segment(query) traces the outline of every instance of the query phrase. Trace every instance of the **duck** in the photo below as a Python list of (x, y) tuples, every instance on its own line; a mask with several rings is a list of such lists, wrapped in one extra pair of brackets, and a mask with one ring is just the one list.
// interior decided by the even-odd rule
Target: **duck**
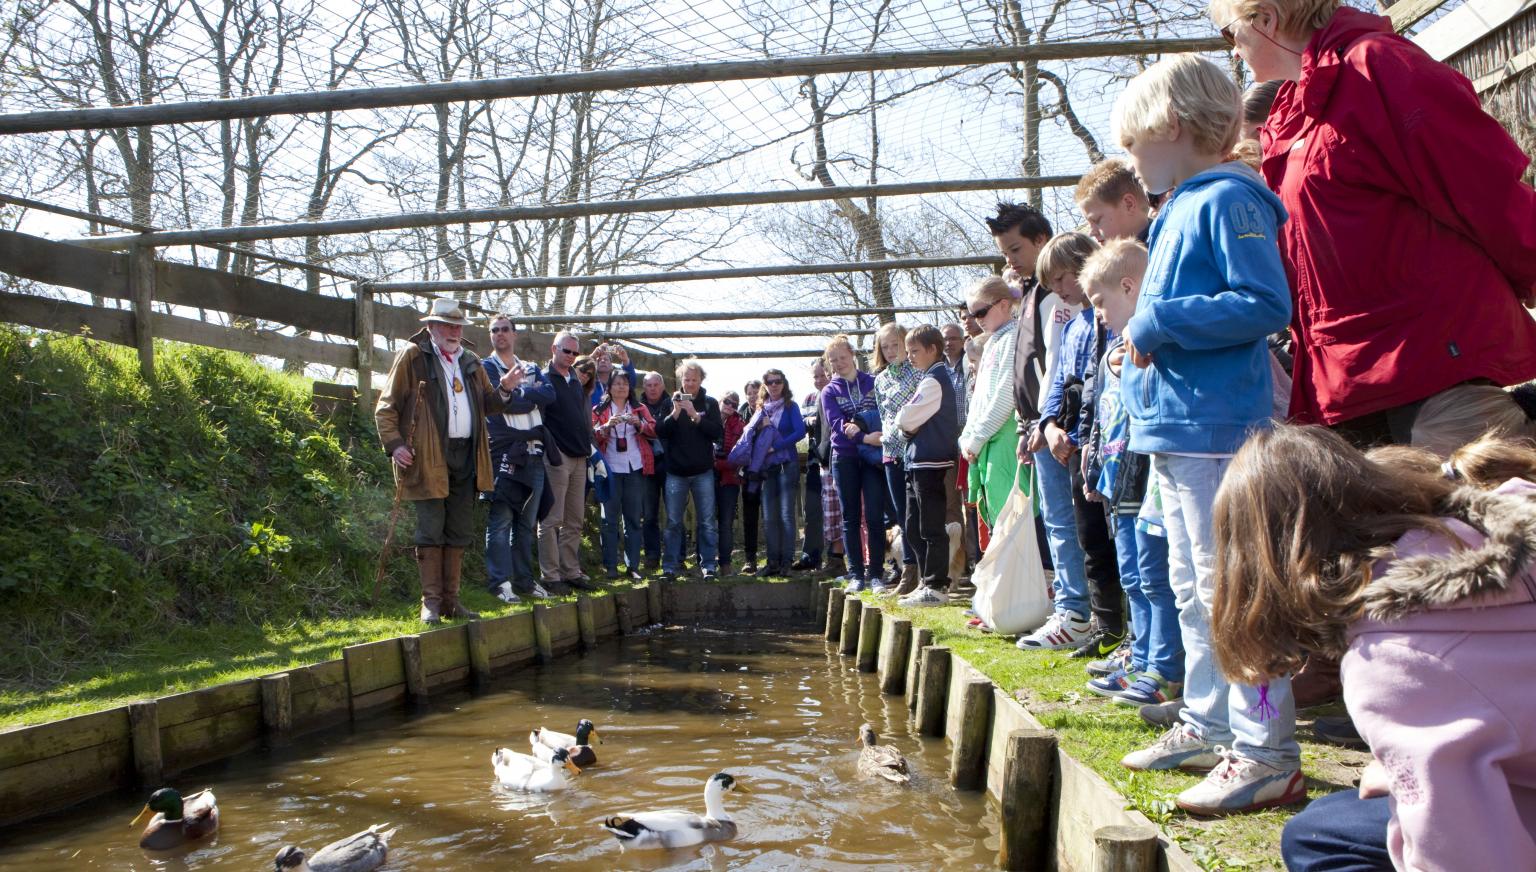
[(298, 847), (289, 844), (280, 850), (274, 861), (275, 872), (371, 872), (381, 866), (387, 858), (389, 840), (396, 832), (395, 828), (385, 829), (388, 824), (376, 824), (365, 830), (328, 844), (311, 856)]
[(712, 776), (705, 784), (704, 793), (706, 813), (702, 815), (684, 811), (660, 811), (608, 817), (602, 827), (614, 835), (625, 849), (670, 849), (731, 840), (737, 836), (738, 828), (724, 810), (723, 796), (726, 791), (751, 793), (739, 780), (723, 771)]
[(571, 762), (569, 753), (564, 748), (554, 750), (548, 761), (500, 747), (493, 754), (493, 766), (497, 780), (503, 785), (521, 790), (535, 792), (549, 792), (563, 790), (570, 786), (569, 774), (580, 774), (581, 770)]
[(141, 835), (140, 847), (149, 850), (166, 850), (203, 838), (216, 832), (219, 826), (219, 813), (215, 796), (211, 789), (206, 789), (185, 798), (176, 790), (168, 787), (154, 791), (141, 811), (129, 825), (134, 827), (146, 813), (155, 812)]
[(860, 775), (879, 777), (898, 784), (908, 784), (911, 778), (908, 763), (902, 754), (892, 746), (884, 746), (877, 744), (877, 735), (872, 725), (865, 722), (859, 729), (858, 739), (861, 749), (858, 765)]
[(541, 727), (530, 732), (529, 741), (535, 755), (547, 759), (547, 754), (541, 753), (540, 748), (567, 750), (573, 763), (581, 768), (593, 765), (598, 761), (590, 742), (591, 738), (602, 742), (591, 719), (584, 718), (579, 721), (574, 736)]

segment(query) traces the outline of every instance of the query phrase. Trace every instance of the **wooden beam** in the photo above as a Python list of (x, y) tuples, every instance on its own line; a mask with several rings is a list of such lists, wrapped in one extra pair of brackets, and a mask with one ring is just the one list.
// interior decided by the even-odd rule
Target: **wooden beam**
[(756, 359), (815, 358), (824, 355), (824, 349), (817, 349), (777, 350), (727, 351), (713, 352), (677, 352), (677, 356), (681, 359), (693, 358), (702, 360), (709, 359), (727, 360), (732, 359)]
[(451, 295), (479, 291), (560, 287), (584, 287), (653, 284), (726, 279), (802, 275), (839, 274), (844, 273), (977, 266), (1000, 266), (1003, 261), (999, 254), (955, 257), (908, 258), (836, 263), (766, 265), (698, 270), (677, 270), (641, 273), (576, 276), (532, 276), (528, 277), (426, 282), (378, 282), (372, 284), (376, 292)]
[(565, 203), (443, 211), (404, 213), (393, 215), (233, 227), (214, 227), (113, 236), (91, 237), (73, 240), (79, 244), (104, 249), (123, 249), (142, 244), (164, 246), (220, 243), (314, 236), (329, 236), (476, 223), (557, 220), (608, 215), (682, 211), (696, 209), (824, 201), (974, 191), (1010, 191), (1075, 186), (1080, 175), (1021, 177), (895, 183), (856, 186), (812, 187), (751, 192), (726, 192), (703, 195)]
[[(803, 329), (765, 330), (733, 330), (727, 329), (630, 331), (624, 330), (613, 332), (596, 331), (582, 334), (583, 338), (590, 336), (616, 341), (632, 341), (643, 338), (691, 339), (714, 338), (734, 339), (745, 338), (785, 338), (826, 335), (833, 331), (826, 327), (814, 327)], [(839, 325), (834, 331), (851, 336), (863, 336), (876, 334), (876, 328), (845, 328)]]
[(819, 55), (759, 60), (685, 64), (507, 78), (279, 94), (241, 98), (0, 114), (0, 134), (92, 129), (201, 122), (293, 114), (302, 114), (656, 87), (701, 83), (886, 70), (965, 66), (1022, 61), (1046, 61), (1218, 50), (1226, 47), (1222, 39), (1206, 38), (1069, 42), (945, 50)]
[(373, 304), (373, 292), (364, 284), (359, 282), (352, 285), (355, 309), (356, 367), (358, 396), (357, 403), (357, 413), (365, 419), (372, 412), (373, 400), (372, 378), (374, 329)]
[(1398, 32), (1404, 31), (1431, 14), (1445, 4), (1446, 0), (1399, 0), (1385, 10), (1395, 28)]
[[(633, 323), (656, 323), (699, 322), (766, 319), (828, 318), (849, 319), (860, 316), (873, 317), (909, 313), (951, 312), (958, 309), (957, 303), (952, 305), (939, 305), (787, 310), (762, 309), (703, 312), (627, 313), (608, 314), (514, 315), (520, 330), (526, 326), (563, 326), (616, 322)], [(381, 324), (380, 333), (385, 334)]]
[(146, 382), (154, 383), (154, 321), (153, 302), (155, 298), (157, 265), (154, 248), (142, 247), (133, 251), (130, 256), (128, 289), (130, 293), (133, 313), (134, 344), (137, 348), (141, 373)]

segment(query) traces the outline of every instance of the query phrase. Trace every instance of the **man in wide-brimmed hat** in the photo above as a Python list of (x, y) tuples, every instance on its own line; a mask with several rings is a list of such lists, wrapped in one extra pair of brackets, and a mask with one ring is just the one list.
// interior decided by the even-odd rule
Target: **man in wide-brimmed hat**
[(392, 458), (401, 498), (414, 502), (417, 520), (415, 543), (422, 590), (421, 620), (432, 625), (445, 618), (479, 618), (459, 602), (462, 554), (472, 542), (475, 493), (494, 489), (494, 474), (489, 453), (485, 415), (502, 411), (520, 385), (523, 370), (510, 370), (495, 386), (461, 336), (468, 320), (457, 301), (436, 298), (429, 313), (421, 319), (426, 325), (395, 358), (375, 410), (376, 423), (384, 449)]

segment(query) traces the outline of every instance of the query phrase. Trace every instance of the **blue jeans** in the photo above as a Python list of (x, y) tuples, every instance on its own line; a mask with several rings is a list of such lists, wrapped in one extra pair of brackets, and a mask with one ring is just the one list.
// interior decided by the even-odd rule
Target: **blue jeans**
[(1142, 590), (1142, 583), (1140, 578), (1135, 523), (1135, 515), (1113, 515), (1110, 519), (1118, 565), (1119, 579), (1127, 600), (1129, 619), (1127, 629), (1131, 640), (1132, 666), (1137, 672), (1148, 668), (1148, 654), (1150, 642), (1151, 608)]
[(526, 467), (526, 483), (519, 483), (507, 478), (498, 477), (490, 507), (486, 536), (485, 562), (489, 589), (494, 592), (503, 582), (512, 582), (514, 590), (531, 591), (534, 580), (533, 550), (536, 542), (536, 526), (539, 501), (544, 485), (545, 468), (541, 458), (533, 457)]
[(1281, 856), (1289, 872), (1389, 872), (1394, 868), (1386, 845), (1388, 823), (1391, 815), (1388, 796), (1360, 800), (1357, 791), (1352, 789), (1319, 797), (1285, 824), (1281, 842)]
[(646, 486), (644, 473), (637, 471), (609, 474), (610, 499), (601, 506), (601, 545), (605, 569), (611, 573), (617, 570), (621, 538), (620, 524), (622, 519), (622, 539), (626, 566), (630, 572), (638, 572), (642, 547), (641, 520)]
[[(917, 560), (912, 544), (906, 534), (906, 472), (904, 462), (900, 460), (884, 463), (884, 470), (889, 521), (902, 530), (903, 549), (901, 559), (902, 564), (916, 564)], [(882, 536), (885, 529), (882, 525)]]
[(717, 546), (721, 565), (731, 564), (735, 544), (734, 531), (738, 508), (741, 485), (737, 484), (728, 485), (716, 484), (715, 489), (717, 528)]
[[(884, 529), (886, 481), (880, 464), (866, 463), (856, 456), (838, 456), (833, 459), (832, 468), (842, 509), (842, 526), (844, 538), (846, 564), (850, 574), (859, 577), (879, 577), (884, 560), (885, 541), (883, 533)], [(861, 553), (860, 519), (868, 526), (868, 555)]]
[(642, 532), (643, 551), (646, 559), (659, 565), (662, 555), (662, 540), (660, 524), (660, 517), (666, 473), (660, 468), (661, 460), (656, 458), (656, 472), (652, 475), (642, 477), (644, 482), (640, 525)]
[[(1229, 683), (1218, 669), (1212, 646), (1210, 619), (1214, 593), (1214, 539), (1212, 524), (1214, 498), (1231, 458), (1197, 458), (1154, 453), (1152, 463), (1160, 485), (1164, 522), (1168, 535), (1170, 584), (1177, 602), (1186, 657), (1185, 708), (1180, 716), (1205, 742), (1228, 746), (1239, 756), (1287, 770), (1299, 766), (1299, 746), (1295, 740), (1295, 707), (1288, 677), (1272, 679), (1264, 689)], [(1263, 709), (1265, 700), (1273, 711)]]
[(1046, 529), (1051, 561), (1054, 568), (1053, 590), (1054, 612), (1072, 612), (1085, 620), (1090, 613), (1088, 585), (1084, 562), (1085, 554), (1077, 538), (1070, 472), (1050, 452), (1047, 447), (1033, 454), (1040, 490), (1041, 514)]
[(799, 479), (799, 465), (796, 457), (766, 471), (766, 477), (762, 483), (762, 515), (765, 528), (766, 552), (766, 566), (782, 571), (788, 570), (793, 560), (792, 553), (795, 541), (795, 494)]
[(698, 520), (699, 548), (703, 569), (713, 573), (718, 571), (718, 531), (715, 503), (715, 476), (712, 469), (692, 476), (667, 475), (665, 486), (665, 502), (668, 517), (665, 538), (664, 573), (675, 574), (681, 571), (683, 560), (683, 529), (685, 508), (691, 495)]
[[(1137, 564), (1143, 598), (1148, 604), (1147, 644), (1140, 661), (1146, 669), (1171, 682), (1182, 682), (1184, 678), (1184, 654), (1177, 602), (1169, 583), (1168, 566), (1168, 542), (1166, 538), (1137, 529), (1135, 533)], [(1138, 643), (1142, 631), (1138, 626)]]

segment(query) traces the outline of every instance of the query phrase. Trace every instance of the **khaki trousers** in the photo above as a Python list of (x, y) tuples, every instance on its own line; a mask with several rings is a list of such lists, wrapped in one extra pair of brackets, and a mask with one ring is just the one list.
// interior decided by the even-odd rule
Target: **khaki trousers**
[(553, 494), (553, 505), (548, 515), (539, 524), (538, 549), (542, 581), (566, 581), (582, 577), (579, 555), (584, 517), (587, 462), (585, 457), (574, 457), (562, 454), (563, 465), (553, 466), (545, 459), (547, 479)]

